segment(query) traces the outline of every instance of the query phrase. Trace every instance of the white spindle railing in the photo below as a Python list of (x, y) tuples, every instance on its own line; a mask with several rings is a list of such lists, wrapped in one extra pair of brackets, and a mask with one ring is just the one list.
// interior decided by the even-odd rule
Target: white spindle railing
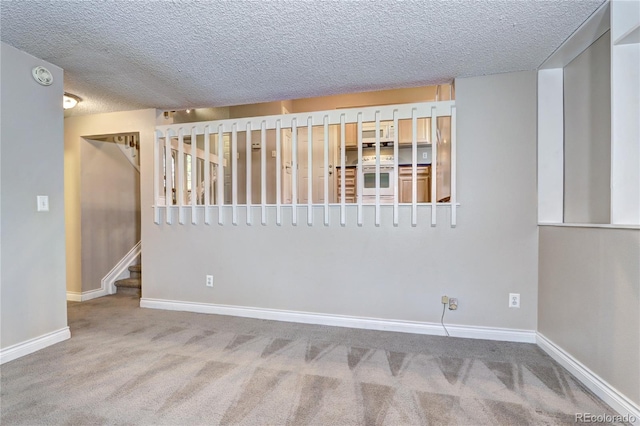
[(393, 183), (394, 187), (393, 212), (393, 222), (394, 226), (398, 226), (399, 222), (399, 154), (399, 122), (397, 114), (397, 111), (394, 111), (393, 117), (394, 135), (394, 169), (396, 172), (394, 175), (394, 179)]
[(260, 126), (261, 130), (261, 221), (262, 225), (266, 225), (267, 221), (266, 204), (267, 206), (266, 163), (266, 122), (262, 121)]
[[(216, 194), (218, 209), (218, 224), (223, 225), (223, 211), (222, 207), (224, 204), (224, 167), (221, 167), (221, 163), (222, 162), (218, 161), (216, 172), (217, 189)], [(224, 137), (223, 126), (221, 123), (218, 128), (217, 155), (219, 159), (224, 158)]]
[(343, 113), (340, 117), (340, 158), (341, 172), (343, 176), (341, 180), (341, 189), (340, 212), (340, 223), (342, 226), (346, 225), (346, 180), (344, 176), (346, 173), (346, 128), (345, 117)]
[[(307, 225), (314, 223), (314, 173), (322, 174), (321, 189), (323, 194), (324, 224), (329, 226), (331, 205), (338, 205), (341, 225), (347, 224), (347, 189), (344, 175), (347, 165), (347, 125), (355, 125), (357, 130), (357, 148), (349, 152), (357, 152), (357, 160), (348, 164), (356, 166), (356, 191), (357, 225), (363, 225), (366, 206), (362, 195), (364, 190), (363, 157), (363, 123), (374, 123), (376, 132), (374, 147), (375, 157), (375, 181), (374, 224), (381, 225), (381, 144), (380, 131), (382, 122), (393, 123), (393, 178), (389, 183), (393, 191), (393, 225), (399, 225), (399, 207), (408, 204), (400, 202), (400, 194), (409, 189), (404, 186), (400, 190), (400, 167), (399, 120), (411, 120), (411, 201), (409, 205), (411, 213), (411, 226), (417, 226), (419, 208), (430, 207), (432, 227), (436, 225), (438, 205), (449, 206), (451, 210), (451, 226), (456, 226), (457, 218), (456, 164), (457, 142), (455, 101), (436, 102), (349, 109), (158, 126), (155, 133), (153, 159), (155, 167), (153, 184), (154, 196), (154, 222), (160, 224), (160, 215), (164, 207), (166, 224), (173, 224), (173, 210), (177, 210), (178, 223), (185, 224), (185, 212), (191, 211), (191, 222), (196, 226), (198, 210), (204, 209), (204, 224), (210, 224), (211, 209), (217, 209), (218, 223), (223, 226), (226, 208), (230, 208), (232, 224), (237, 225), (239, 204), (238, 167), (240, 160), (246, 166), (245, 204), (247, 225), (252, 224), (253, 208), (259, 199), (262, 225), (267, 224), (269, 178), (275, 180), (275, 198), (276, 224), (281, 225), (283, 209), (291, 208), (291, 223), (296, 226), (301, 189), (306, 191)], [(438, 117), (451, 117), (450, 148), (450, 203), (438, 203)], [(430, 201), (419, 202), (418, 177), (419, 122), (430, 121), (431, 168), (430, 173)], [(252, 198), (253, 163), (252, 158), (252, 129), (260, 129), (260, 197)], [(268, 174), (268, 131), (275, 131), (275, 179)], [(333, 202), (330, 188), (334, 161), (339, 162), (340, 185), (337, 203)], [(298, 148), (307, 150), (307, 176), (298, 173)], [(322, 168), (314, 163), (314, 144), (322, 144)], [(225, 204), (225, 175), (230, 177), (231, 204)], [(303, 130), (306, 122), (307, 140), (306, 146), (299, 144), (298, 129)], [(242, 132), (245, 136), (243, 160), (238, 159), (241, 148), (237, 139)], [(191, 181), (190, 200), (186, 202), (186, 178)], [(314, 140), (314, 123), (322, 129), (322, 136)], [(225, 144), (230, 142), (230, 161), (225, 160)], [(191, 141), (190, 150), (184, 150), (185, 134)], [(298, 179), (307, 178), (306, 190), (298, 184)], [(187, 177), (187, 155), (191, 156), (190, 165), (191, 175)], [(197, 142), (199, 136), (204, 139), (203, 149), (198, 149)], [(283, 146), (283, 134), (286, 130), (287, 145)], [(217, 144), (211, 145), (211, 137), (217, 138)], [(291, 200), (283, 200), (283, 196), (291, 194)], [(215, 178), (212, 180), (212, 167), (215, 167)], [(211, 147), (216, 147), (216, 153), (211, 152)], [(284, 183), (290, 186), (284, 191)]]
[(246, 131), (245, 135), (246, 139), (245, 147), (246, 155), (246, 197), (246, 224), (251, 226), (252, 222), (252, 215), (251, 213), (252, 201), (252, 136), (251, 123), (246, 123)]
[(358, 152), (357, 163), (356, 184), (357, 188), (356, 193), (358, 207), (357, 216), (357, 222), (358, 226), (363, 226), (363, 202), (362, 195), (364, 186), (363, 184), (362, 161), (363, 154), (362, 137), (362, 115), (360, 112), (357, 116), (357, 148)]
[(276, 224), (281, 226), (282, 202), (282, 179), (281, 175), (282, 171), (281, 156), (281, 123), (279, 119), (276, 122)]
[(313, 222), (313, 134), (312, 119), (310, 116), (307, 121), (307, 167), (308, 165), (307, 176), (308, 181), (307, 184), (307, 224), (312, 226)]
[(437, 137), (437, 111), (435, 107), (431, 107), (431, 156), (432, 154), (431, 170), (431, 226), (436, 226), (436, 221), (437, 211), (436, 207), (437, 199), (437, 149), (438, 142)]
[[(210, 155), (204, 155), (204, 191), (204, 205), (208, 207), (211, 203), (211, 190), (212, 186), (211, 177), (211, 170)], [(204, 153), (210, 153), (210, 131), (211, 127), (207, 125), (204, 128)], [(204, 218), (205, 224), (209, 225), (210, 223), (209, 209), (205, 209), (204, 214)]]
[(297, 145), (298, 147), (297, 141), (298, 139), (297, 122), (296, 118), (293, 118), (291, 127), (292, 139), (290, 148), (291, 150), (291, 183), (292, 187), (291, 191), (292, 195), (291, 201), (292, 209), (292, 224), (297, 226), (297, 202), (298, 194), (297, 175), (298, 177), (297, 168), (297, 151), (298, 153)]

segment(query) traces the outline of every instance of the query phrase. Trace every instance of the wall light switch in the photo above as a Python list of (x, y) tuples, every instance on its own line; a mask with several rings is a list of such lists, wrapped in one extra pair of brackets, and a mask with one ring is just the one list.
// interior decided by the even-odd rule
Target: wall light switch
[(48, 196), (42, 195), (38, 195), (37, 198), (37, 211), (42, 212), (50, 211), (49, 210), (49, 203)]
[(276, 158), (276, 151), (274, 150), (272, 150), (271, 153), (272, 158)]

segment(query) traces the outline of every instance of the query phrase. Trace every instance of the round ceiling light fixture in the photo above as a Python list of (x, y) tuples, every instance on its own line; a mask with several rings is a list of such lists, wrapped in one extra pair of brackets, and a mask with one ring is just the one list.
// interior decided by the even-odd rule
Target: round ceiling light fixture
[(53, 82), (53, 76), (51, 72), (46, 68), (42, 66), (37, 66), (32, 69), (32, 74), (34, 79), (40, 84), (44, 86), (50, 86)]
[(63, 106), (64, 110), (74, 108), (78, 103), (82, 101), (83, 100), (79, 97), (75, 95), (68, 93), (64, 93), (63, 98)]

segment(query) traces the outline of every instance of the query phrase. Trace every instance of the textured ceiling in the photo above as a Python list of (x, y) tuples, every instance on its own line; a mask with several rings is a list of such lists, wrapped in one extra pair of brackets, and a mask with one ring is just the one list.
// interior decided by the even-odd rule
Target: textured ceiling
[(65, 69), (65, 90), (85, 99), (74, 111), (73, 115), (152, 107), (164, 109), (231, 105), (443, 83), (459, 77), (535, 69), (601, 4), (603, 0), (561, 1), (470, 1), (272, 2), (214, 1), (210, 2), (94, 1), (78, 2), (12, 1), (0, 0), (2, 41)]

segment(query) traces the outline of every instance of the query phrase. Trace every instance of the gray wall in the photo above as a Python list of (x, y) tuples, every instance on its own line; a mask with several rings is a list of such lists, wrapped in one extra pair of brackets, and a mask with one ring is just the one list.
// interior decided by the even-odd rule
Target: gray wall
[(640, 230), (542, 226), (540, 230), (540, 243), (538, 329), (541, 333), (634, 402), (640, 405), (640, 269), (638, 263), (640, 256)]
[[(0, 80), (1, 92), (1, 243), (2, 263), (0, 293), (1, 297), (1, 317), (0, 347), (4, 348), (67, 327), (65, 283), (65, 237), (63, 183), (63, 70), (2, 43)], [(46, 88), (36, 83), (31, 74), (32, 67), (43, 65), (53, 73), (54, 83)], [(49, 195), (50, 212), (36, 212), (36, 195)]]
[[(142, 297), (161, 299), (418, 321), (439, 322), (442, 308), (439, 297), (444, 294), (460, 298), (460, 309), (447, 315), (449, 323), (534, 330), (537, 322), (536, 122), (536, 76), (534, 71), (456, 80), (458, 116), (458, 176), (460, 209), (457, 228), (450, 228), (447, 209), (440, 210), (438, 227), (430, 227), (427, 209), (421, 211), (421, 224), (413, 229), (409, 224), (409, 210), (402, 210), (401, 226), (391, 226), (391, 209), (385, 208), (382, 226), (376, 228), (368, 208), (363, 228), (355, 225), (355, 209), (349, 209), (348, 226), (340, 227), (336, 208), (329, 228), (322, 225), (321, 208), (316, 215), (316, 226), (304, 225), (304, 209), (300, 209), (300, 226), (291, 226), (286, 214), (282, 226), (275, 226), (271, 209), (269, 226), (243, 226), (242, 215), (238, 226), (202, 225), (192, 225), (189, 219), (182, 225), (153, 224), (152, 209), (143, 209), (143, 271), (146, 279)], [(152, 144), (143, 142), (143, 205), (151, 205)], [(521, 309), (508, 309), (508, 292), (521, 293)], [(205, 274), (214, 274), (214, 289), (205, 286)]]
[(565, 158), (564, 185), (564, 223), (610, 223), (611, 135), (610, 32), (607, 32), (564, 68), (564, 94), (565, 128), (564, 151)]
[(101, 288), (101, 280), (140, 239), (140, 198), (139, 173), (128, 160), (115, 143), (91, 140), (84, 140), (81, 144), (81, 176), (80, 180), (81, 196), (82, 292)]

